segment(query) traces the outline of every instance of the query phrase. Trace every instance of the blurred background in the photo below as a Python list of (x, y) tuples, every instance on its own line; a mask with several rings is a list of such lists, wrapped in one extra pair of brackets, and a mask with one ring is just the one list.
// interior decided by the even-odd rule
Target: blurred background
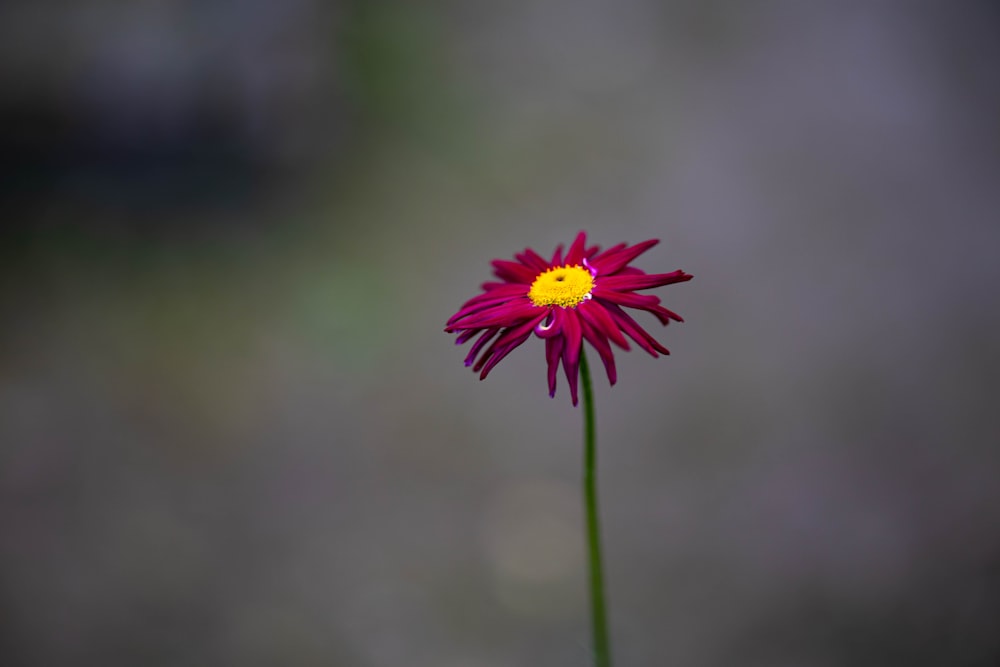
[(597, 377), (601, 491), (613, 641), (619, 665), (996, 665), (1000, 659), (1000, 419), (998, 412), (1000, 297), (1000, 7), (990, 2), (527, 2), (64, 0), (6, 0), (0, 7), (0, 656), (3, 665), (301, 665), (477, 667), (587, 665), (589, 643), (579, 487), (582, 418), (564, 390), (548, 399), (541, 341), (530, 340), (479, 384), (442, 324), (489, 276), (488, 262), (531, 246), (545, 255), (583, 228), (601, 245), (663, 239), (636, 264), (649, 271), (687, 270), (695, 280), (657, 292), (688, 321), (664, 330), (642, 319), (674, 353), (669, 359), (619, 353), (620, 384)]

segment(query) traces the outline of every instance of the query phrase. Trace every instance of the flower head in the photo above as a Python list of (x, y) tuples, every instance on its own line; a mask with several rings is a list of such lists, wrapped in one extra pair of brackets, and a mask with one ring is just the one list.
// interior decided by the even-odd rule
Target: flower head
[(631, 261), (660, 241), (653, 239), (631, 246), (621, 243), (601, 252), (600, 246), (587, 246), (586, 233), (580, 232), (564, 256), (562, 246), (557, 247), (550, 261), (529, 248), (515, 256), (516, 261), (493, 260), (494, 273), (501, 282), (487, 282), (482, 285), (483, 292), (469, 300), (447, 321), (445, 332), (458, 334), (457, 343), (462, 344), (476, 338), (465, 361), (483, 380), (500, 361), (534, 334), (545, 341), (550, 397), (555, 395), (558, 366), (562, 364), (570, 389), (573, 405), (578, 403), (578, 376), (582, 344), (585, 339), (594, 347), (605, 366), (610, 384), (615, 384), (617, 377), (611, 343), (625, 350), (629, 349), (628, 337), (654, 357), (670, 353), (633, 319), (623, 308), (627, 307), (650, 312), (665, 326), (672, 320), (683, 321), (677, 314), (661, 306), (659, 297), (635, 292), (689, 280), (693, 277), (680, 270), (662, 274), (648, 274), (630, 265)]

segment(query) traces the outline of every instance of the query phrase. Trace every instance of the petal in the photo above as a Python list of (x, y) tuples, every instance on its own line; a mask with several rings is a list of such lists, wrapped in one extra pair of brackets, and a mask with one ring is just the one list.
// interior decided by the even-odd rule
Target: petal
[(459, 334), (455, 341), (455, 345), (461, 345), (463, 344), (476, 335), (482, 331), (478, 329), (468, 329)]
[(531, 284), (538, 275), (538, 271), (519, 262), (514, 262), (506, 260), (493, 260), (491, 263), (494, 268), (494, 274), (501, 279), (511, 283)]
[(574, 364), (578, 363), (582, 339), (582, 328), (579, 315), (575, 309), (563, 309), (562, 313), (563, 315), (561, 323), (563, 335), (566, 340), (566, 352), (569, 356), (569, 361)]
[[(501, 345), (499, 345), (493, 350), (488, 358), (481, 359), (476, 365), (481, 367), (480, 380), (484, 380), (492, 369), (511, 352), (526, 341), (530, 335), (530, 331), (513, 338), (509, 338)], [(473, 370), (478, 370), (475, 366)]]
[(607, 338), (584, 319), (582, 322), (582, 328), (583, 336), (597, 351), (605, 367), (609, 381), (612, 386), (617, 382), (617, 376), (615, 362), (612, 349)]
[(684, 273), (681, 269), (670, 273), (660, 274), (624, 274), (602, 277), (600, 281), (602, 288), (619, 291), (627, 291), (648, 289), (686, 281), (692, 279), (691, 275)]
[(506, 329), (490, 348), (476, 364), (474, 370), (481, 370), (480, 379), (484, 379), (493, 368), (514, 349), (525, 342), (538, 322), (545, 318), (545, 313), (541, 313), (536, 317), (517, 326)]
[(547, 378), (550, 397), (554, 397), (556, 392), (556, 381), (559, 364), (565, 342), (562, 337), (546, 338), (545, 345), (547, 368)]
[(449, 326), (452, 329), (483, 328), (495, 326), (508, 327), (517, 325), (523, 321), (537, 316), (540, 310), (525, 297), (509, 302), (504, 302), (486, 309), (481, 312), (475, 312), (464, 315)]
[(556, 248), (553, 255), (551, 266), (555, 267), (560, 266), (563, 264), (562, 258), (563, 248), (562, 244), (558, 244)]
[(668, 324), (670, 320), (683, 321), (677, 314), (659, 305), (660, 301), (658, 297), (651, 295), (643, 295), (630, 292), (619, 292), (595, 286), (592, 293), (594, 298), (650, 312), (664, 325)]
[(568, 381), (574, 406), (578, 404), (578, 394), (577, 390), (580, 350), (582, 342), (582, 329), (578, 314), (573, 310), (568, 309), (564, 311), (565, 316), (562, 323), (565, 343), (562, 356), (564, 370)]
[(495, 290), (496, 293), (489, 293), (480, 295), (466, 302), (461, 309), (445, 322), (448, 327), (469, 316), (519, 299), (523, 301), (527, 298), (527, 292), (523, 286), (511, 286), (516, 290)]
[(464, 365), (468, 367), (473, 365), (475, 359), (482, 347), (494, 337), (501, 329), (498, 327), (494, 327), (486, 330), (483, 334), (473, 345), (464, 361)]
[(562, 332), (562, 321), (564, 317), (564, 309), (560, 307), (548, 307), (549, 313), (547, 317), (540, 323), (536, 325), (535, 332), (537, 336), (543, 339), (547, 339), (560, 336)]
[(627, 248), (621, 249), (614, 252), (606, 252), (590, 261), (598, 268), (599, 274), (605, 275), (614, 274), (623, 268), (634, 259), (652, 247), (659, 243), (659, 239), (651, 239)]
[(526, 248), (524, 252), (516, 255), (516, 259), (539, 272), (543, 272), (549, 268), (548, 262), (532, 249)]
[(535, 322), (526, 322), (529, 326), (525, 330), (525, 325), (504, 331), (494, 344), (496, 347), (491, 350), (488, 357), (484, 355), (472, 370), (482, 370), (479, 374), (479, 380), (485, 380), (487, 375), (509, 354), (526, 341), (531, 334), (531, 329)]
[(564, 264), (572, 266), (582, 263), (585, 256), (586, 232), (580, 231), (567, 252)]
[(506, 283), (484, 283), (482, 287), (486, 291), (467, 300), (463, 307), (486, 301), (497, 300), (503, 298), (513, 298), (521, 295), (526, 296), (528, 292), (528, 288), (523, 285)]
[(582, 318), (604, 337), (611, 340), (624, 350), (629, 350), (629, 345), (616, 323), (601, 303), (592, 299), (580, 304), (577, 308)]
[(567, 350), (564, 346), (562, 357), (564, 372), (568, 382), (570, 390), (572, 403), (575, 407), (578, 403), (578, 382), (579, 360), (574, 364), (570, 363), (567, 358)]
[(659, 357), (658, 353), (669, 354), (669, 350), (662, 345), (650, 334), (644, 329), (627, 313), (620, 307), (615, 304), (609, 303), (605, 305), (609, 313), (615, 320), (623, 331), (630, 337), (643, 349), (649, 353), (652, 357)]
[(607, 249), (590, 259), (591, 262), (598, 261), (608, 256), (619, 252), (627, 247), (627, 243), (621, 243)]

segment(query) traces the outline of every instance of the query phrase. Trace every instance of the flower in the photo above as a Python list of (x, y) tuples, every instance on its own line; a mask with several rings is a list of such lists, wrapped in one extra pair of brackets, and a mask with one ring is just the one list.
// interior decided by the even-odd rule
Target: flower
[(580, 232), (563, 257), (563, 246), (557, 246), (550, 262), (529, 248), (514, 257), (517, 261), (493, 260), (494, 273), (502, 282), (482, 283), (483, 293), (470, 299), (446, 323), (445, 332), (458, 334), (456, 343), (460, 345), (476, 338), (464, 362), (484, 379), (499, 362), (534, 333), (545, 341), (549, 394), (555, 397), (557, 369), (561, 361), (569, 385), (573, 404), (578, 404), (578, 375), (583, 339), (594, 347), (605, 366), (610, 384), (614, 386), (617, 376), (611, 342), (628, 351), (627, 336), (653, 357), (670, 353), (633, 319), (622, 307), (627, 307), (650, 312), (665, 326), (671, 321), (683, 321), (679, 315), (661, 306), (659, 297), (635, 292), (689, 280), (693, 277), (680, 270), (662, 274), (648, 274), (628, 264), (659, 242), (655, 238), (629, 247), (623, 243), (601, 251), (599, 246), (587, 246), (586, 233)]

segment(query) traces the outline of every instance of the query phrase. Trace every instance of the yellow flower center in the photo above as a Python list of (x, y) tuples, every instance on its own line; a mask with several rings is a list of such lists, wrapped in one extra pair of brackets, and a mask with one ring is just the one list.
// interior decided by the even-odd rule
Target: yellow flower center
[(550, 306), (573, 307), (590, 298), (594, 283), (593, 278), (590, 271), (578, 265), (569, 266), (565, 265), (549, 269), (537, 276), (529, 289), (528, 297), (535, 306)]

